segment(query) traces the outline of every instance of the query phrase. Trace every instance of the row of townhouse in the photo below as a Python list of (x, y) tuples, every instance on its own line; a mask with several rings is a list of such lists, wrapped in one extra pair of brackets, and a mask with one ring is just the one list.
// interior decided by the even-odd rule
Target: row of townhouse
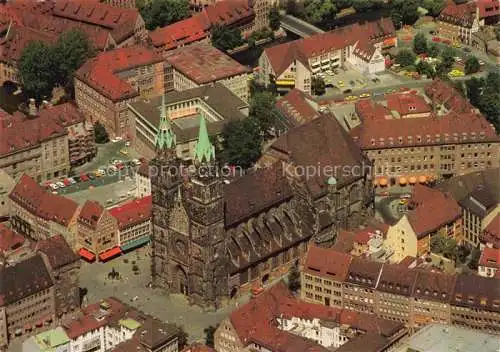
[(301, 298), (308, 302), (341, 307), (372, 314), (391, 320), (402, 322), (412, 329), (418, 329), (427, 324), (437, 323), (458, 325), (494, 334), (500, 334), (500, 298), (498, 294), (498, 281), (493, 278), (488, 278), (472, 275), (450, 275), (435, 271), (408, 268), (403, 265), (374, 262), (360, 257), (356, 257), (330, 249), (312, 246), (309, 250), (301, 275), (302, 283)]

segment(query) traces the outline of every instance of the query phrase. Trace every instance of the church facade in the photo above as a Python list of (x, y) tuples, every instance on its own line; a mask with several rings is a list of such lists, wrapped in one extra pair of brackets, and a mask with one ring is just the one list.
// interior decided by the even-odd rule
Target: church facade
[[(187, 167), (175, 155), (175, 140), (166, 111), (162, 109), (160, 126), (156, 141), (157, 157), (150, 163), (153, 204), (153, 253), (152, 266), (153, 284), (171, 293), (185, 294), (191, 303), (206, 307), (218, 307), (245, 289), (263, 285), (274, 278), (284, 274), (305, 255), (309, 242), (328, 243), (334, 241), (338, 229), (358, 225), (372, 205), (370, 170), (361, 152), (332, 115), (326, 115), (289, 131), (280, 137), (263, 156), (258, 169), (226, 181), (217, 171), (214, 148), (210, 143), (204, 118), (200, 114), (200, 129), (194, 157), (194, 172), (184, 175), (181, 171)], [(309, 164), (318, 168), (314, 175), (303, 172)], [(336, 167), (336, 171), (322, 174), (321, 167)]]

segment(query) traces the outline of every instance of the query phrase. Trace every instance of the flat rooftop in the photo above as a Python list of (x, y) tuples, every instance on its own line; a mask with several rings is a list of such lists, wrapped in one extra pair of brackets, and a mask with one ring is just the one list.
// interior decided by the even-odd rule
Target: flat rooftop
[(420, 352), (468, 352), (472, 351), (491, 352), (498, 352), (499, 348), (498, 337), (496, 336), (483, 333), (472, 330), (449, 325), (432, 324), (425, 327), (421, 330), (407, 339), (395, 352), (405, 352), (409, 351)]
[[(219, 134), (227, 123), (232, 120), (239, 120), (244, 118), (248, 113), (248, 105), (222, 84), (216, 83), (217, 84), (198, 87), (182, 91), (173, 91), (165, 93), (165, 100), (166, 106), (198, 98), (202, 100), (202, 104), (206, 104), (219, 115), (222, 117), (221, 120), (215, 121), (209, 118), (207, 120), (207, 128), (210, 135)], [(139, 116), (153, 126), (155, 130), (151, 132), (156, 133), (160, 120), (161, 97), (157, 97), (147, 100), (140, 100), (129, 105), (136, 119)], [(171, 119), (172, 128), (177, 137), (177, 141), (181, 143), (197, 139), (199, 127), (199, 113), (197, 112), (190, 115)]]
[(239, 63), (221, 51), (210, 45), (205, 43), (200, 43), (183, 47), (168, 53), (165, 60), (177, 70), (194, 82), (198, 84), (204, 84), (250, 72), (250, 69)]

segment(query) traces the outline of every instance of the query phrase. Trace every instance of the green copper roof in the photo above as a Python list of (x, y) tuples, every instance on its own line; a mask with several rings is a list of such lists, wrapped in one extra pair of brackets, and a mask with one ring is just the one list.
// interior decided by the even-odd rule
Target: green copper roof
[(176, 137), (172, 130), (167, 114), (166, 110), (165, 101), (165, 97), (163, 94), (162, 96), (161, 113), (160, 118), (160, 122), (156, 139), (155, 143), (157, 147), (161, 149), (166, 148), (173, 148), (176, 144)]
[(126, 318), (128, 319), (123, 319), (119, 320), (119, 324), (125, 327), (130, 330), (135, 330), (141, 326), (141, 324), (135, 320), (130, 318)]
[(210, 142), (205, 119), (201, 113), (200, 115), (199, 134), (194, 153), (194, 158), (199, 162), (209, 162), (215, 160), (215, 148)]
[(329, 185), (336, 185), (337, 183), (337, 181), (335, 177), (332, 176), (328, 178), (327, 183)]
[(35, 336), (34, 339), (36, 343), (40, 348), (41, 351), (49, 352), (54, 351), (56, 347), (64, 344), (69, 343), (69, 339), (66, 333), (60, 326), (55, 329), (49, 330), (41, 333)]

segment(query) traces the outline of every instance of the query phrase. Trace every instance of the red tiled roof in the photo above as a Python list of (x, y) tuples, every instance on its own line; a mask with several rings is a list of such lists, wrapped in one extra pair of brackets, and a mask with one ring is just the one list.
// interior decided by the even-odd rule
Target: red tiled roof
[(306, 261), (304, 265), (304, 271), (314, 273), (321, 273), (322, 275), (330, 277), (337, 281), (344, 281), (347, 275), (351, 259), (349, 254), (330, 250), (332, 249), (319, 247), (312, 245), (309, 249), (307, 254)]
[(170, 50), (179, 47), (201, 40), (207, 37), (209, 32), (204, 18), (200, 13), (189, 18), (172, 24), (165, 27), (155, 29), (155, 30), (149, 33), (153, 46), (157, 47), (161, 47), (166, 50)]
[(183, 352), (216, 352), (215, 349), (200, 343), (194, 343), (186, 347), (181, 351)]
[(371, 315), (333, 307), (308, 303), (294, 299), (282, 281), (274, 286), (231, 313), (229, 318), (242, 344), (246, 346), (253, 342), (264, 346), (273, 351), (286, 352), (327, 351), (324, 347), (306, 339), (279, 329), (277, 323), (277, 318), (288, 318), (297, 317), (311, 320), (315, 318), (325, 321), (333, 321), (339, 324), (345, 324), (365, 332), (375, 332), (385, 337), (389, 337), (399, 330), (403, 328), (402, 324), (378, 318)]
[(92, 201), (87, 200), (83, 206), (78, 217), (79, 222), (91, 227), (96, 230), (97, 224), (105, 209), (98, 202)]
[(293, 126), (297, 126), (310, 121), (320, 116), (317, 111), (309, 104), (307, 100), (314, 101), (311, 96), (303, 92), (298, 89), (294, 88), (284, 96), (279, 99), (276, 103), (276, 107), (286, 116)]
[(111, 100), (116, 101), (136, 96), (140, 93), (128, 82), (117, 75), (118, 72), (146, 65), (162, 62), (164, 60), (153, 51), (141, 46), (131, 46), (117, 49), (101, 53), (96, 57), (89, 60), (75, 73), (76, 77), (92, 87)]
[(24, 236), (10, 229), (4, 224), (0, 223), (0, 253), (10, 251), (23, 245), (25, 241)]
[(471, 112), (457, 113), (451, 112), (443, 116), (432, 116), (425, 118), (389, 119), (365, 119), (361, 125), (354, 128), (350, 131), (351, 135), (359, 146), (363, 149), (372, 149), (398, 147), (418, 146), (437, 145), (454, 142), (459, 142), (464, 143), (482, 141), (497, 141), (498, 137), (493, 127), (482, 115)]
[(414, 187), (410, 207), (416, 207), (409, 211), (407, 215), (408, 219), (418, 238), (435, 231), (445, 225), (455, 221), (461, 216), (461, 209), (458, 203), (449, 195), (440, 191), (417, 183)]
[(425, 94), (435, 103), (443, 104), (446, 108), (455, 112), (469, 112), (475, 109), (454, 87), (438, 78), (434, 80), (428, 84), (424, 87)]
[(446, 22), (450, 22), (458, 25), (467, 27), (471, 27), (473, 23), (475, 10), (476, 6), (474, 2), (470, 2), (462, 4), (457, 4), (452, 0), (450, 0), (446, 6), (444, 7), (439, 16), (439, 20)]
[(485, 247), (480, 257), (479, 264), (481, 266), (492, 268), (500, 269), (500, 249)]
[[(18, 62), (21, 57), (23, 49), (31, 42), (36, 41), (40, 41), (47, 44), (51, 44), (56, 43), (57, 37), (51, 33), (44, 32), (22, 26), (21, 25), (13, 24), (10, 29), (8, 36), (4, 36), (0, 41), (0, 60), (7, 62)], [(1, 26), (7, 31), (8, 24)]]
[(199, 43), (184, 47), (171, 52), (164, 59), (178, 71), (191, 80), (200, 85), (220, 80), (242, 74), (250, 72), (250, 70), (216, 48), (206, 43)]
[(152, 204), (152, 196), (146, 196), (146, 197), (128, 202), (118, 207), (113, 208), (109, 210), (110, 214), (117, 219), (119, 229), (121, 230), (134, 225), (150, 220), (151, 216)]
[(217, 24), (228, 26), (241, 22), (246, 19), (254, 16), (254, 12), (248, 5), (247, 1), (237, 0), (227, 0), (225, 1), (219, 1), (203, 9), (201, 13), (196, 14), (189, 18), (172, 24), (165, 27), (156, 29), (150, 33), (150, 37), (154, 46), (167, 50), (173, 49), (182, 46), (201, 40), (208, 37), (211, 27)]
[(294, 60), (298, 60), (308, 67), (308, 58), (314, 57), (326, 52), (343, 48), (358, 43), (359, 48), (358, 52), (363, 54), (363, 58), (366, 58), (365, 54), (369, 54), (374, 52), (373, 43), (395, 35), (395, 29), (391, 19), (384, 18), (378, 21), (369, 22), (362, 24), (355, 24), (338, 28), (328, 32), (314, 35), (310, 37), (274, 46), (263, 50), (270, 62), (275, 74), (279, 75), (287, 69)]
[(476, 6), (478, 7), (479, 11), (479, 17), (482, 18), (486, 18), (492, 16), (496, 16), (500, 15), (500, 2), (497, 0), (476, 0)]
[(486, 227), (483, 232), (480, 236), (481, 242), (487, 243), (491, 243), (492, 244), (494, 248), (500, 249), (500, 214), (497, 214)]
[(23, 175), (10, 194), (9, 198), (28, 211), (33, 214), (44, 219), (53, 221), (67, 227), (70, 221), (77, 211), (78, 207), (77, 203), (68, 198), (47, 192), (40, 187), (32, 178), (26, 175)]
[(387, 102), (387, 106), (390, 111), (396, 111), (402, 116), (413, 114), (430, 113), (432, 110), (431, 106), (427, 104), (424, 98), (415, 94), (401, 93), (397, 93), (395, 94), (391, 94), (386, 97)]
[(33, 246), (35, 249), (45, 254), (48, 259), (52, 269), (57, 269), (69, 264), (73, 263), (79, 260), (79, 256), (75, 254), (65, 239), (62, 235), (57, 235), (34, 243)]
[(370, 119), (373, 120), (382, 119), (388, 119), (392, 118), (391, 111), (385, 106), (381, 104), (377, 103), (370, 99), (366, 99), (364, 100), (360, 100), (355, 103), (355, 110), (359, 117), (362, 121)]
[[(82, 335), (117, 321), (122, 318), (127, 308), (123, 303), (112, 297), (105, 300), (109, 304), (109, 308), (104, 310), (100, 307), (100, 303), (94, 303), (82, 309), (82, 315), (71, 321), (67, 324), (62, 326), (69, 338), (73, 340)], [(102, 318), (98, 320), (98, 316), (102, 316)]]

